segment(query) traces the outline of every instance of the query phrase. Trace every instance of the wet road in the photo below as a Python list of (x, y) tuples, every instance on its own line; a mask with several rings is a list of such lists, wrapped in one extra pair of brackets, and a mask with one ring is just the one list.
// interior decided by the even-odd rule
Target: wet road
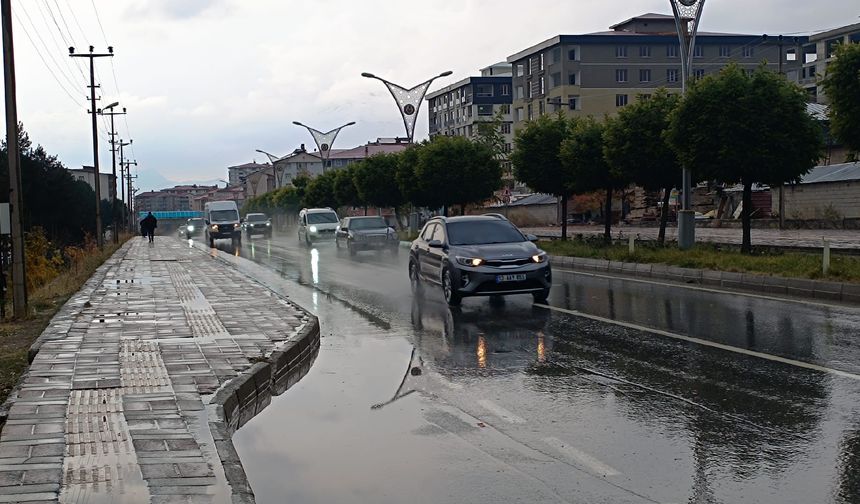
[[(255, 262), (237, 261), (241, 268), (318, 314), (325, 339), (311, 373), (235, 434), (234, 440), (259, 502), (613, 502), (705, 503), (716, 502), (809, 503), (860, 502), (860, 309), (718, 292), (556, 271), (549, 307), (533, 306), (530, 297), (513, 297), (496, 304), (485, 298), (467, 299), (460, 310), (449, 310), (435, 291), (419, 301), (412, 296), (406, 274), (406, 249), (398, 256), (366, 254), (351, 259), (327, 243), (311, 249), (299, 245), (293, 233), (271, 239), (246, 240), (241, 250), (222, 249)], [(422, 369), (421, 375), (403, 374), (412, 365)]]

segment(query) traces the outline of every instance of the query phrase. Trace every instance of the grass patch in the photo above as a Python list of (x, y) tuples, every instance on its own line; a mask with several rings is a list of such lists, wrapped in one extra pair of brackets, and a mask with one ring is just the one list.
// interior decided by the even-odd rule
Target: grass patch
[(591, 239), (564, 241), (557, 240), (540, 242), (539, 246), (552, 255), (605, 259), (615, 261), (646, 263), (659, 263), (682, 267), (734, 272), (743, 272), (795, 278), (820, 279), (848, 282), (860, 282), (860, 257), (831, 254), (831, 267), (826, 276), (822, 274), (822, 255), (805, 253), (772, 251), (749, 255), (744, 255), (737, 251), (721, 249), (713, 245), (699, 244), (689, 251), (682, 251), (673, 245), (662, 247), (652, 243), (636, 243), (635, 254), (630, 254), (626, 244), (604, 245), (601, 240)]
[[(5, 400), (28, 365), (27, 355), (30, 346), (43, 331), (59, 308), (92, 276), (96, 269), (117, 250), (128, 237), (124, 236), (121, 241), (120, 245), (106, 244), (103, 251), (95, 251), (85, 254), (71, 262), (68, 269), (64, 270), (52, 280), (28, 293), (29, 308), (30, 312), (26, 317), (19, 319), (10, 319), (0, 322), (0, 404)], [(12, 312), (11, 299), (7, 306), (7, 314)]]

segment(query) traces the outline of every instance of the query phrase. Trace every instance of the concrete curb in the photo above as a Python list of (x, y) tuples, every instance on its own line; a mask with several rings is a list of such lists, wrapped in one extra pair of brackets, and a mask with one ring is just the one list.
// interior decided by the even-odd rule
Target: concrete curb
[(834, 301), (853, 304), (860, 304), (860, 284), (783, 277), (745, 273), (730, 272), (678, 267), (657, 263), (652, 264), (619, 262), (588, 258), (561, 256), (549, 256), (553, 265), (577, 271), (602, 273), (639, 278), (659, 279), (682, 283), (725, 288), (765, 294), (785, 295), (819, 300)]

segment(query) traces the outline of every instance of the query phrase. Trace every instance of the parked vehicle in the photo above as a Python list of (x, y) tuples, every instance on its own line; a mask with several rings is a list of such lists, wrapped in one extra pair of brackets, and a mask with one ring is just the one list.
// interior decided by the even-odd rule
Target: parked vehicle
[(204, 210), (205, 232), (205, 239), (209, 243), (210, 247), (214, 247), (214, 240), (219, 239), (230, 238), (234, 244), (241, 244), (241, 226), (237, 204), (233, 201), (213, 201), (205, 204)]
[(444, 296), (449, 305), (458, 305), (465, 296), (498, 296), (530, 293), (536, 302), (545, 302), (548, 297), (552, 283), (551, 270), (547, 254), (535, 245), (536, 237), (523, 234), (520, 230), (501, 215), (491, 214), (483, 216), (435, 217), (426, 223), (419, 236), (410, 246), (409, 275), (413, 290), (416, 294), (421, 291), (425, 282), (442, 286)]
[(203, 234), (206, 226), (204, 219), (200, 218), (191, 218), (186, 221), (185, 228), (185, 238), (190, 239), (195, 236), (199, 236)]
[(336, 212), (330, 208), (313, 208), (301, 210), (299, 214), (298, 235), (299, 240), (310, 246), (314, 241), (334, 239), (336, 230), (339, 224), (339, 218)]
[(363, 216), (359, 217), (345, 217), (335, 232), (335, 239), (337, 247), (345, 247), (352, 256), (363, 250), (388, 250), (394, 254), (399, 252), (399, 238), (395, 230), (389, 226), (382, 217), (374, 216)]
[(242, 224), (246, 237), (250, 238), (256, 234), (262, 235), (270, 239), (272, 235), (272, 228), (271, 219), (267, 217), (264, 213), (248, 213), (242, 223)]

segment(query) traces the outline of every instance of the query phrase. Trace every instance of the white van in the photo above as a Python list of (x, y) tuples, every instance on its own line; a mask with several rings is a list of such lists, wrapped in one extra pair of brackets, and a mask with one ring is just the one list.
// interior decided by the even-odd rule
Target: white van
[(321, 240), (333, 240), (335, 236), (335, 232), (339, 225), (339, 218), (336, 212), (330, 208), (313, 208), (300, 210), (299, 217), (298, 236), (299, 240), (309, 245), (314, 241)]
[(229, 238), (233, 240), (234, 244), (241, 244), (241, 226), (238, 208), (234, 201), (213, 201), (205, 204), (204, 210), (205, 232), (205, 237), (211, 247), (214, 247), (214, 240), (218, 239)]

